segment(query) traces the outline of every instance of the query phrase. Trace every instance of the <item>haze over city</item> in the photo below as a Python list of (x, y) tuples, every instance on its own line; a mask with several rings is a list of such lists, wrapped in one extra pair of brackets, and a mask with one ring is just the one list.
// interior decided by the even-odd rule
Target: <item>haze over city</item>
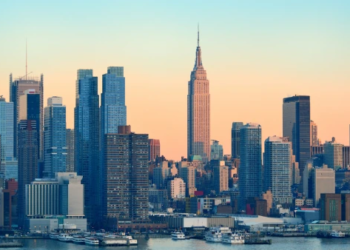
[(63, 1), (59, 2), (33, 1), (1, 1), (0, 8), (0, 93), (9, 101), (9, 73), (16, 77), (25, 75), (26, 40), (28, 44), (28, 72), (32, 76), (44, 75), (44, 107), (49, 96), (61, 96), (67, 108), (67, 128), (73, 128), (74, 118), (76, 75), (77, 69), (92, 69), (99, 82), (99, 93), (101, 93), (102, 75), (106, 73), (109, 66), (124, 66), (126, 85), (127, 124), (132, 125), (132, 130), (138, 133), (148, 133), (150, 138), (161, 139), (161, 155), (169, 159), (179, 160), (181, 156), (186, 156), (187, 112), (187, 87), (194, 64), (197, 42), (197, 26), (199, 22), (203, 64), (210, 82), (211, 108), (211, 139), (216, 139), (223, 145), (225, 155), (230, 153), (230, 129), (233, 121), (261, 123), (263, 140), (272, 135), (282, 136), (282, 98), (294, 95), (309, 95), (311, 99), (311, 119), (318, 124), (318, 136), (323, 142), (334, 137), (341, 143), (348, 146), (350, 118), (347, 114), (348, 107), (350, 51), (349, 14), (350, 3), (346, 1), (263, 1), (190, 1), (163, 2), (155, 1), (140, 1), (136, 3), (128, 1)]

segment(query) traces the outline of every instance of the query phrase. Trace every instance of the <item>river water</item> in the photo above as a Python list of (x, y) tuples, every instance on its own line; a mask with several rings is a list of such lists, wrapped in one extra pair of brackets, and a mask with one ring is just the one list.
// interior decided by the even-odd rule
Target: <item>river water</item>
[(350, 238), (336, 239), (303, 238), (282, 238), (272, 237), (272, 245), (228, 245), (220, 243), (208, 243), (202, 240), (193, 239), (189, 240), (176, 241), (169, 238), (161, 238), (145, 240), (143, 239), (138, 239), (139, 243), (139, 246), (119, 247), (104, 247), (81, 245), (73, 243), (60, 242), (55, 240), (48, 239), (26, 240), (20, 240), (24, 244), (24, 248), (12, 248), (10, 249), (34, 250), (32, 249), (43, 250), (73, 250), (106, 249), (115, 250), (113, 249), (124, 250), (200, 250), (223, 250), (228, 249), (243, 250), (263, 250), (267, 249), (272, 250), (334, 250), (340, 249), (343, 250), (350, 249)]

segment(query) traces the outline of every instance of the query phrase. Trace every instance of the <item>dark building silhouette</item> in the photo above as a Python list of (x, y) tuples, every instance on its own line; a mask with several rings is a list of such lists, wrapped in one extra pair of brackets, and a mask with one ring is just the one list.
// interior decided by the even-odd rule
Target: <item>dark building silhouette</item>
[(231, 136), (231, 158), (233, 159), (240, 158), (240, 130), (243, 125), (243, 122), (234, 122), (232, 123)]

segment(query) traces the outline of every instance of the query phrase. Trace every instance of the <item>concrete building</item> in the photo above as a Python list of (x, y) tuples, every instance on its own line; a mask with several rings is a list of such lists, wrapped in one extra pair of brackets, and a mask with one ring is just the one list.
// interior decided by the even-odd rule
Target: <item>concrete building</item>
[(310, 145), (313, 146), (319, 146), (318, 133), (318, 131), (317, 124), (313, 121), (311, 119), (310, 124)]
[(315, 207), (319, 206), (319, 200), (321, 196), (322, 193), (335, 193), (335, 173), (334, 169), (328, 168), (326, 164), (321, 168), (316, 168), (313, 175), (314, 189), (314, 195), (313, 197), (314, 201), (314, 205)]
[(243, 128), (243, 122), (234, 122), (232, 123), (231, 136), (231, 155), (232, 159), (239, 159), (240, 157), (240, 130), (242, 126)]
[[(290, 181), (292, 185), (299, 185), (301, 181), (301, 175), (299, 167), (299, 163), (295, 161), (295, 157), (294, 155), (291, 155), (291, 179)], [(292, 154), (292, 152), (290, 153)]]
[(76, 172), (74, 162), (74, 144), (75, 146), (74, 139), (74, 129), (66, 129), (66, 142), (67, 148), (66, 167), (66, 172)]
[(307, 161), (306, 166), (304, 167), (302, 179), (302, 191), (305, 197), (308, 198), (314, 198), (314, 183), (313, 185), (314, 179), (314, 168), (312, 162), (312, 160), (308, 160), (310, 161)]
[(118, 134), (105, 134), (105, 152), (104, 159), (105, 165), (103, 169), (103, 207), (103, 216), (104, 220), (110, 221), (116, 218), (120, 221), (128, 221), (139, 222), (148, 220), (148, 175), (148, 135), (132, 133), (130, 126), (119, 126), (118, 130)]
[(186, 195), (188, 196), (192, 196), (196, 190), (196, 167), (192, 166), (191, 162), (189, 162), (188, 165), (179, 169), (179, 174), (180, 178), (182, 178), (186, 185)]
[(330, 168), (337, 170), (343, 167), (343, 145), (339, 143), (338, 144), (333, 136), (332, 141), (329, 142), (325, 142), (324, 147), (324, 164), (325, 164)]
[(54, 178), (56, 172), (65, 172), (66, 170), (67, 145), (66, 140), (66, 107), (62, 103), (62, 98), (55, 96), (48, 98), (47, 108), (45, 106), (44, 113), (44, 176), (48, 178)]
[(240, 146), (241, 150), (240, 159), (240, 164), (238, 173), (239, 177), (240, 203), (240, 208), (245, 209), (245, 205), (247, 198), (254, 197), (260, 197), (262, 190), (262, 177), (261, 136), (261, 125), (253, 123), (249, 123), (241, 128), (240, 133)]
[(83, 176), (84, 194), (85, 214), (87, 217), (89, 223), (97, 223), (99, 207), (100, 197), (97, 193), (100, 189), (100, 174), (101, 172), (99, 164), (99, 111), (98, 78), (93, 76), (93, 70), (89, 69), (80, 69), (77, 71), (76, 90), (76, 104), (74, 112), (75, 120), (74, 118), (75, 148), (75, 167), (78, 174), (79, 175)]
[(214, 167), (214, 186), (216, 194), (220, 194), (223, 190), (224, 191), (228, 190), (229, 172), (229, 168), (226, 166), (224, 161), (220, 161), (220, 166), (218, 166)]
[(290, 182), (291, 170), (291, 166), (292, 146), (288, 139), (282, 137), (272, 136), (265, 139), (264, 166), (264, 192), (271, 190), (273, 197), (274, 203), (281, 204), (288, 203), (292, 203), (292, 198), (291, 187), (292, 183)]
[(194, 155), (200, 155), (205, 163), (211, 159), (210, 156), (210, 105), (209, 82), (207, 75), (202, 63), (201, 47), (199, 45), (199, 31), (198, 34), (198, 39), (195, 64), (188, 83), (187, 110), (187, 142), (188, 158)]
[(165, 188), (167, 179), (170, 174), (169, 172), (170, 170), (168, 166), (168, 162), (167, 161), (163, 161), (157, 167), (153, 169), (153, 182), (156, 186), (158, 189)]
[(160, 154), (160, 140), (156, 139), (149, 139), (149, 161), (155, 161), (158, 157), (162, 156)]
[(328, 222), (335, 221), (350, 221), (350, 194), (343, 194), (327, 193), (323, 193), (321, 194), (320, 203), (320, 219), (323, 220), (330, 221)]
[(30, 91), (39, 94), (39, 117), (37, 117), (37, 125), (39, 133), (37, 136), (40, 138), (39, 142), (38, 149), (43, 149), (43, 92), (44, 94), (43, 86), (44, 78), (41, 74), (40, 78), (36, 77), (28, 77), (28, 75), (17, 79), (13, 79), (12, 74), (10, 74), (9, 83), (10, 81), (10, 102), (12, 102), (14, 106), (13, 126), (14, 130), (14, 157), (17, 157), (17, 145), (18, 137), (17, 139), (18, 134), (17, 130), (18, 128), (18, 124), (21, 120), (19, 116), (20, 110), (22, 108), (20, 102), (20, 98), (22, 95), (26, 95), (25, 91), (32, 90)]
[(343, 163), (342, 168), (344, 169), (348, 169), (350, 166), (350, 146), (343, 146), (342, 155), (342, 165)]
[(218, 160), (222, 161), (223, 159), (223, 146), (218, 143), (220, 142), (216, 140), (212, 140), (211, 151), (211, 160)]
[(293, 153), (296, 157), (296, 161), (299, 162), (300, 172), (302, 173), (305, 165), (310, 156), (310, 96), (294, 96), (292, 97), (288, 97), (283, 99), (283, 137), (288, 137), (292, 144)]
[(180, 178), (175, 178), (172, 180), (168, 181), (168, 197), (171, 199), (181, 199), (186, 197), (186, 185), (184, 181)]

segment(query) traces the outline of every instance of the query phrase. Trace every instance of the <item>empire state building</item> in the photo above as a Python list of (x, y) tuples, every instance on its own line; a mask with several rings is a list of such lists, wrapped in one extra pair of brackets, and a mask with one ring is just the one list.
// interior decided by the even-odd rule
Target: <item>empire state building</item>
[(198, 35), (195, 64), (191, 76), (189, 83), (188, 81), (187, 119), (188, 126), (187, 130), (188, 158), (195, 155), (200, 155), (205, 163), (210, 160), (210, 105), (209, 82), (207, 79), (206, 72), (202, 64), (201, 49), (199, 45), (199, 31)]

